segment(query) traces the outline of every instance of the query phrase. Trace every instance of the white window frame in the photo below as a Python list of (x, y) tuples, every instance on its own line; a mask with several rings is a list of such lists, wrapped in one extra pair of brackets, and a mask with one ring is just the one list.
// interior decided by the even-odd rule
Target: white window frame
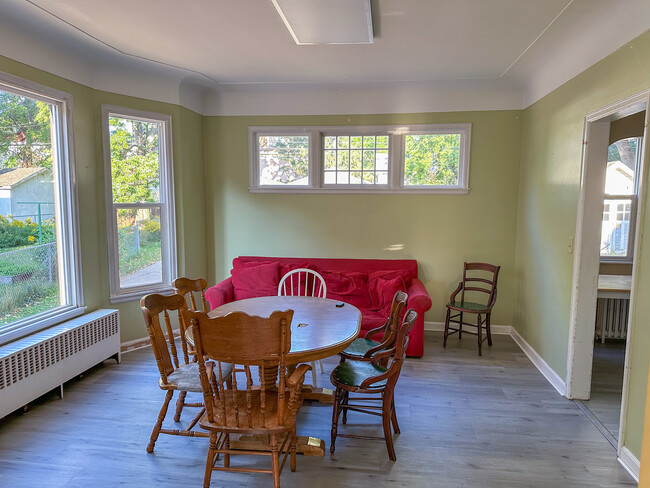
[(54, 160), (57, 164), (52, 166), (56, 176), (55, 193), (59, 196), (56, 203), (57, 227), (58, 261), (61, 288), (60, 292), (67, 304), (17, 321), (0, 329), (0, 345), (78, 316), (84, 313), (82, 280), (81, 275), (81, 253), (79, 233), (79, 220), (74, 153), (73, 122), (73, 98), (70, 94), (4, 73), (0, 73), (0, 90), (31, 98), (53, 105), (57, 108), (55, 117), (52, 118), (52, 143)]
[(635, 138), (638, 139), (635, 165), (634, 182), (634, 194), (620, 195), (604, 193), (603, 198), (603, 207), (608, 201), (610, 204), (610, 214), (617, 214), (617, 205), (611, 202), (619, 200), (630, 200), (630, 223), (628, 231), (628, 239), (627, 254), (618, 256), (600, 256), (600, 262), (605, 263), (618, 263), (620, 264), (633, 262), (634, 250), (636, 244), (635, 225), (637, 215), (640, 183), (639, 182), (639, 176), (642, 164), (642, 154), (643, 136), (636, 137), (622, 138), (627, 139)]
[[(467, 194), (469, 190), (469, 178), (471, 131), (471, 122), (451, 124), (372, 125), (346, 126), (249, 126), (249, 191), (253, 193), (430, 193)], [(388, 172), (388, 181), (387, 185), (371, 184), (324, 184), (324, 152), (323, 141), (325, 136), (358, 136), (361, 135), (389, 135)], [(459, 161), (459, 180), (457, 185), (404, 185), (404, 144), (405, 136), (411, 134), (451, 134), (461, 134)], [(309, 136), (309, 185), (259, 185), (259, 158), (258, 137), (263, 136), (278, 136), (281, 135)]]
[[(170, 114), (162, 114), (111, 105), (102, 105), (102, 127), (105, 175), (105, 186), (107, 217), (109, 278), (111, 304), (137, 299), (148, 293), (156, 292), (164, 293), (172, 290), (171, 282), (177, 273), (177, 258), (172, 145), (172, 119)], [(110, 147), (109, 116), (133, 119), (148, 122), (161, 123), (158, 139), (160, 170), (160, 203), (142, 203), (118, 204), (113, 202), (113, 194)], [(141, 286), (124, 288), (120, 287), (117, 224), (115, 210), (119, 208), (144, 208), (159, 207), (161, 218), (161, 250), (162, 280), (158, 283), (149, 283)]]

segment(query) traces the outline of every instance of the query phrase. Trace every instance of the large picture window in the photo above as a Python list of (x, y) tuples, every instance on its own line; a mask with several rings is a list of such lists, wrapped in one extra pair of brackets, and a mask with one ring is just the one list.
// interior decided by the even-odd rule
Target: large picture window
[(429, 125), (394, 126), (298, 127), (249, 127), (250, 180), (249, 189), (255, 192), (433, 192), (468, 193), (471, 124), (435, 124)]
[(71, 149), (70, 112), (71, 97), (64, 93), (10, 76), (0, 74), (0, 344), (83, 313), (80, 270), (74, 168)]
[(171, 151), (171, 116), (150, 113), (115, 107), (103, 106), (108, 210), (109, 247), (109, 273), (112, 302), (132, 298), (151, 291), (168, 289), (176, 270), (176, 258)]

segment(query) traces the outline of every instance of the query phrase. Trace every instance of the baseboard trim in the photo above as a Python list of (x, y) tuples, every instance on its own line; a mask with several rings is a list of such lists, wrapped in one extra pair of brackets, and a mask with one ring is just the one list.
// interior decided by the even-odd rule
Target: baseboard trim
[(640, 461), (634, 455), (627, 447), (623, 446), (620, 451), (619, 455), (617, 459), (618, 461), (628, 472), (635, 480), (638, 484), (639, 479), (640, 467)]
[(566, 383), (544, 360), (530, 344), (520, 335), (516, 329), (512, 328), (511, 332), (511, 336), (518, 345), (540, 372), (547, 380), (558, 392), (561, 396), (566, 396)]
[[(491, 324), (491, 330), (492, 334), (499, 335), (511, 335), (512, 326), (508, 325), (499, 325)], [(442, 322), (424, 321), (424, 331), (431, 331), (444, 332), (444, 323)]]

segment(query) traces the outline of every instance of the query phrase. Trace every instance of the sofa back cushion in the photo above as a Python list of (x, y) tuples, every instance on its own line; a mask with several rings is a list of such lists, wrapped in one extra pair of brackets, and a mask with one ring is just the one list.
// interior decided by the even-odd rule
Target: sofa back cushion
[(330, 270), (324, 270), (316, 269), (323, 277), (325, 281), (327, 289), (327, 298), (348, 303), (360, 309), (368, 309), (370, 305), (370, 298), (368, 292), (368, 287), (367, 276), (365, 273), (357, 272)]
[(277, 291), (279, 283), (279, 266), (277, 262), (256, 262), (254, 263), (241, 263), (241, 265), (231, 270), (234, 292), (234, 300), (239, 300), (256, 297), (277, 295)]

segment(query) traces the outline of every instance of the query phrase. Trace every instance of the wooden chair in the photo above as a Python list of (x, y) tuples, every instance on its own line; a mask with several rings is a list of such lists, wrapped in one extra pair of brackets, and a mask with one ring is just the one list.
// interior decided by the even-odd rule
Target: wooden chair
[[(291, 470), (296, 470), (296, 417), (302, 402), (301, 389), (305, 373), (311, 368), (307, 365), (299, 365), (287, 379), (286, 374), (286, 356), (291, 346), (291, 324), (293, 310), (273, 312), (269, 318), (250, 316), (242, 312), (233, 312), (221, 317), (212, 319), (202, 312), (187, 311), (192, 328), (197, 351), (199, 371), (206, 409), (199, 426), (211, 432), (203, 487), (209, 488), (212, 470), (273, 473), (274, 487), (280, 487), (280, 475), (289, 453)], [(270, 436), (271, 452), (230, 450), (230, 434), (266, 434)], [(271, 455), (273, 468), (269, 470), (237, 467), (230, 469), (230, 454)], [(227, 378), (224, 369), (243, 366), (244, 385), (239, 389), (237, 374), (233, 375), (230, 384), (223, 382)], [(263, 386), (274, 373), (279, 377), (276, 389), (268, 390)], [(261, 385), (254, 387), (251, 366), (257, 366)], [(223, 467), (214, 465), (223, 453)], [(219, 362), (206, 364), (205, 356)], [(279, 452), (286, 452), (280, 465)]]
[[(153, 351), (160, 374), (159, 387), (166, 392), (166, 396), (153, 429), (147, 449), (149, 453), (153, 452), (155, 443), (160, 433), (173, 435), (203, 437), (208, 437), (208, 433), (192, 430), (198, 421), (204, 410), (200, 411), (185, 429), (163, 429), (162, 425), (175, 390), (180, 392), (173, 421), (179, 421), (183, 406), (203, 407), (203, 403), (185, 403), (184, 399), (187, 391), (202, 393), (199, 377), (198, 363), (190, 361), (188, 346), (185, 337), (186, 328), (185, 313), (187, 306), (183, 296), (176, 294), (169, 296), (151, 294), (143, 297), (140, 303), (151, 342)], [(182, 362), (179, 361), (179, 355), (174, 336), (175, 325), (179, 329), (182, 358)], [(164, 319), (161, 322), (161, 313)], [(231, 372), (227, 371), (226, 376)]]
[[(491, 312), (497, 297), (497, 282), (500, 266), (483, 263), (472, 263), (464, 262), (463, 279), (451, 295), (447, 308), (443, 343), (443, 347), (446, 347), (448, 336), (457, 332), (461, 340), (464, 326), (476, 327), (476, 332), (465, 331), (465, 333), (478, 336), (478, 355), (482, 356), (482, 342), (487, 339), (488, 345), (492, 345), (491, 332), (490, 328)], [(477, 314), (476, 324), (464, 321), (464, 314)], [(482, 330), (484, 324), (486, 333), (484, 338)], [(449, 326), (457, 323), (457, 328)], [(481, 298), (486, 297), (485, 304)], [(460, 292), (460, 300), (456, 299)], [(476, 301), (470, 301), (477, 296)], [(452, 316), (452, 311), (458, 312)]]
[[(324, 278), (317, 272), (313, 270), (305, 268), (297, 268), (286, 273), (281, 279), (278, 286), (278, 296), (309, 296), (313, 297), (326, 298), (327, 290)], [(312, 385), (317, 388), (317, 383), (316, 362), (311, 362), (312, 370)], [(324, 373), (322, 362), (318, 360), (320, 372)]]
[[(395, 293), (392, 303), (390, 313), (384, 325), (374, 329), (369, 330), (363, 338), (357, 338), (343, 351), (339, 354), (343, 363), (346, 359), (357, 360), (370, 361), (374, 353), (380, 350), (386, 349), (390, 349), (394, 344), (397, 334), (403, 309), (408, 299), (408, 295), (404, 291), (399, 291)], [(381, 342), (372, 339), (372, 337), (379, 335)]]
[[(192, 279), (184, 277), (178, 277), (172, 283), (173, 288), (174, 286), (176, 292), (184, 297), (188, 303), (189, 310), (209, 312), (209, 307), (205, 297), (205, 291), (207, 288), (207, 282), (204, 278)], [(197, 308), (197, 299), (200, 299), (201, 308)]]
[[(176, 293), (183, 296), (189, 309), (195, 311), (200, 311), (209, 312), (209, 307), (205, 297), (205, 291), (207, 288), (207, 282), (204, 278), (192, 279), (184, 277), (180, 277), (175, 279), (172, 283)], [(185, 402), (187, 391), (181, 391), (178, 398), (174, 417), (174, 421), (178, 422), (180, 418), (181, 413), (184, 406), (192, 406)], [(188, 352), (193, 362), (196, 362), (196, 353), (193, 345), (188, 344)], [(198, 302), (201, 306), (201, 308), (196, 307)]]
[[(381, 437), (355, 435), (338, 433), (338, 426), (339, 414), (343, 411), (343, 423), (346, 424), (346, 415), (349, 410), (381, 416), (382, 420), (384, 435), (389, 457), (393, 461), (397, 460), (393, 444), (391, 424), (396, 434), (400, 432), (395, 410), (394, 397), (394, 389), (406, 356), (406, 349), (408, 342), (408, 335), (416, 320), (417, 314), (413, 309), (409, 309), (406, 313), (392, 348), (375, 352), (370, 361), (348, 361), (340, 364), (332, 371), (330, 379), (336, 389), (332, 422), (330, 452), (334, 454), (336, 437), (343, 437), (365, 439), (381, 439)], [(350, 393), (369, 395), (380, 395), (368, 397), (350, 397)], [(369, 400), (380, 401), (381, 405), (368, 404)], [(349, 402), (355, 400), (363, 402), (357, 404)]]

